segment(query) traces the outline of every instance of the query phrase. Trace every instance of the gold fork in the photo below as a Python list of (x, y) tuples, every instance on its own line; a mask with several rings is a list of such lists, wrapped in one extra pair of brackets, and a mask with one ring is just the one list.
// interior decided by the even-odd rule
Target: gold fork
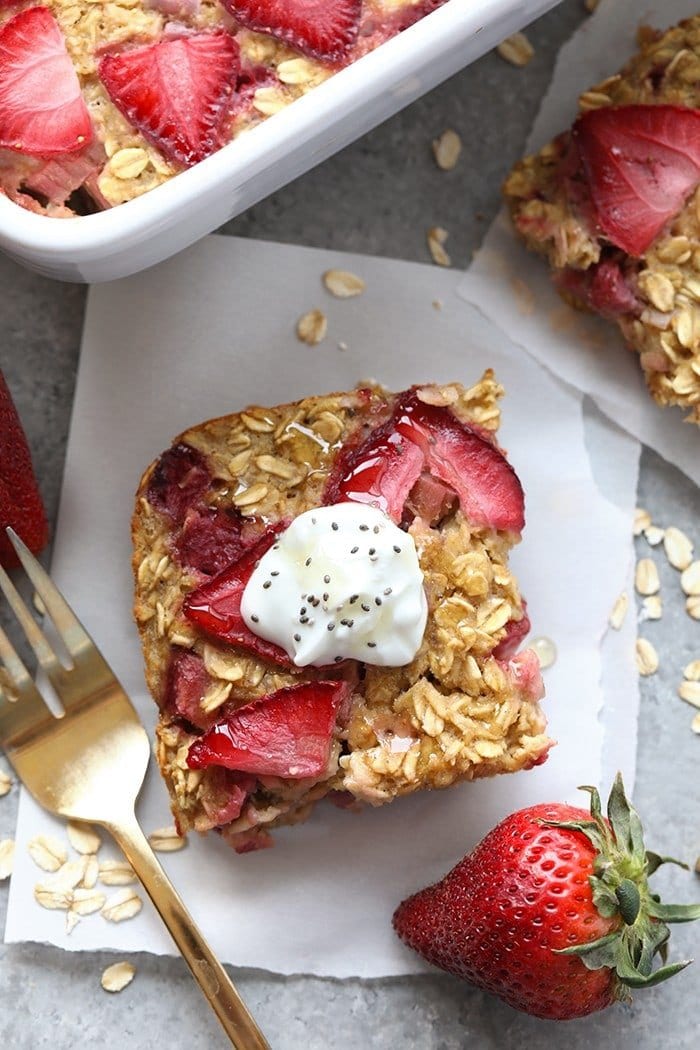
[(12, 529), (6, 531), (70, 658), (62, 662), (30, 613), (6, 572), (0, 567), (0, 587), (18, 619), (41, 666), (63, 706), (63, 717), (53, 716), (5, 632), (0, 627), (0, 744), (25, 786), (42, 806), (61, 817), (102, 825), (116, 840), (137, 874), (229, 1038), (237, 1050), (270, 1050), (269, 1045), (154, 855), (136, 819), (133, 808), (144, 778), (150, 754), (149, 740), (135, 710), (104, 658), (52, 581)]

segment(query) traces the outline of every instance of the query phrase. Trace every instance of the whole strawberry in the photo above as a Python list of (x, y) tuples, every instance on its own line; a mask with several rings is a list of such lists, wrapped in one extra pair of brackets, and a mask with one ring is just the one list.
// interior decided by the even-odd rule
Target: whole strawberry
[(45, 512), (35, 479), (28, 445), (4, 378), (0, 371), (0, 564), (6, 567), (17, 565), (18, 561), (5, 533), (6, 526), (12, 526), (33, 552), (38, 553), (46, 544), (48, 537), (48, 527)]
[(644, 850), (641, 821), (626, 798), (619, 773), (609, 797), (607, 821), (602, 816), (598, 791), (591, 787), (591, 812), (557, 803), (533, 806), (509, 816), (495, 828), (442, 881), (406, 899), (395, 911), (392, 924), (403, 941), (432, 963), (496, 995), (514, 1007), (541, 1018), (564, 1020), (584, 1016), (630, 996), (628, 989), (654, 985), (680, 971), (687, 961), (652, 968), (656, 953), (664, 957), (669, 931), (665, 923), (700, 919), (700, 905), (662, 905), (649, 888), (647, 879), (666, 859)]

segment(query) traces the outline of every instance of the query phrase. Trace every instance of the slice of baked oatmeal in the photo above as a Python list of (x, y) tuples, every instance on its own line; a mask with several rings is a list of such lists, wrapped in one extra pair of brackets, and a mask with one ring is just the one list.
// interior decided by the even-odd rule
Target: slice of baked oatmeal
[(662, 33), (644, 28), (639, 35), (640, 50), (621, 71), (585, 92), (579, 99), (580, 114), (572, 129), (516, 165), (503, 187), (516, 229), (529, 248), (546, 255), (561, 294), (574, 305), (585, 307), (616, 323), (629, 347), (637, 353), (651, 394), (662, 405), (681, 405), (690, 421), (700, 423), (700, 116), (700, 14)]
[(139, 487), (133, 522), (136, 621), (141, 635), (148, 685), (160, 708), (156, 751), (180, 831), (217, 829), (239, 852), (268, 846), (272, 827), (302, 821), (324, 795), (341, 804), (380, 804), (414, 791), (530, 767), (544, 760), (550, 745), (539, 703), (543, 690), (537, 658), (531, 650), (517, 651), (529, 629), (525, 606), (506, 560), (524, 525), (524, 500), (519, 480), (496, 442), (501, 388), (489, 371), (473, 387), (425, 385), (394, 395), (376, 387), (316, 397), (273, 408), (254, 407), (188, 429), (146, 470)]

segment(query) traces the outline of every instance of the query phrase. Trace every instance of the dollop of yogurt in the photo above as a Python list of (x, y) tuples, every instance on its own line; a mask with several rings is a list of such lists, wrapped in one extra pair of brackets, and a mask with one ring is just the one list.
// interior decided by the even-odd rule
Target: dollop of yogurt
[(427, 603), (414, 539), (395, 525), (380, 509), (364, 504), (349, 502), (315, 509), (299, 514), (260, 560), (244, 590), (241, 605), (243, 619), (252, 632), (284, 649), (296, 666), (324, 666), (349, 658), (380, 666), (403, 666), (412, 660), (420, 647), (427, 619)]

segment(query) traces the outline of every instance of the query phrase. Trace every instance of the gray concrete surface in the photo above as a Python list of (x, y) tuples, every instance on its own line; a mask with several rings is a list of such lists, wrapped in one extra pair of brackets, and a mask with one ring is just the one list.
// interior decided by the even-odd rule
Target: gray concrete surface
[[(498, 206), (498, 186), (511, 161), (518, 155), (548, 79), (556, 50), (585, 14), (582, 0), (566, 0), (529, 30), (537, 55), (525, 70), (514, 69), (490, 54), (331, 160), (229, 224), (225, 232), (427, 261), (424, 230), (439, 223), (451, 230), (450, 249), (456, 266), (465, 266)], [(559, 1026), (530, 1019), (446, 975), (372, 981), (277, 977), (262, 972), (236, 971), (239, 987), (277, 1050), (395, 1050), (401, 1046), (421, 1050), (586, 1049), (603, 1045), (618, 1050), (680, 1049), (698, 1046), (699, 963), (666, 986), (637, 996), (632, 1006), (612, 1009), (587, 1020)], [(212, 1049), (226, 1045), (181, 962), (144, 955), (136, 958), (138, 977), (122, 995), (109, 997), (99, 987), (99, 973), (114, 957), (67, 954), (32, 945), (0, 948), (0, 1046), (9, 1050), (67, 1050), (74, 1047)], [(77, 359), (85, 292), (81, 287), (55, 284), (21, 270), (0, 257), (1, 363), (25, 422), (51, 517), (56, 513)], [(690, 733), (691, 710), (674, 696), (683, 664), (700, 654), (700, 625), (689, 620), (682, 608), (676, 575), (656, 552), (667, 600), (663, 619), (641, 629), (658, 646), (662, 659), (660, 674), (643, 683), (636, 798), (654, 848), (693, 860), (700, 853), (699, 740)], [(678, 524), (700, 544), (700, 492), (677, 472), (652, 454), (644, 453), (639, 498), (661, 524)], [(437, 172), (431, 160), (429, 141), (446, 126), (456, 127), (467, 146), (461, 165), (448, 175)], [(700, 880), (674, 869), (659, 874), (659, 886), (681, 899), (700, 898)], [(700, 929), (677, 927), (673, 956), (697, 954)], [(13, 834), (17, 789), (0, 802), (0, 839)], [(0, 883), (0, 923), (4, 923), (8, 887)]]

